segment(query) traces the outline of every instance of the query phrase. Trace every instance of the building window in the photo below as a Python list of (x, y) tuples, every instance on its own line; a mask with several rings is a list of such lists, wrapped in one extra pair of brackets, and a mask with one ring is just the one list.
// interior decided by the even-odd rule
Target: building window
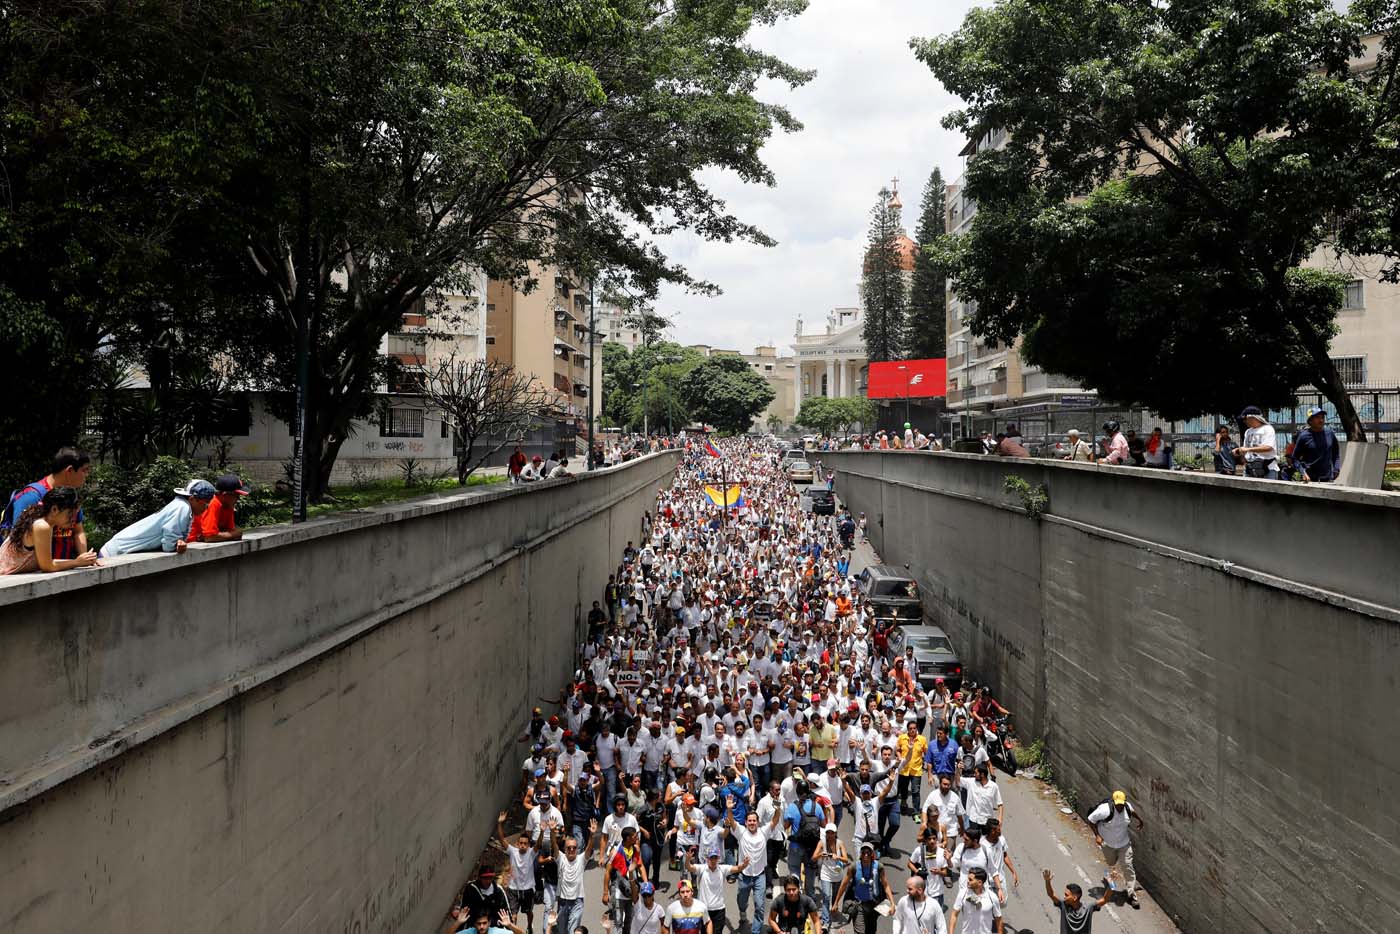
[(1345, 287), (1345, 298), (1343, 308), (1347, 310), (1364, 310), (1364, 282), (1358, 278), (1347, 283)]
[(422, 409), (401, 407), (386, 407), (382, 413), (380, 436), (392, 438), (422, 438), (424, 430), (424, 413)]
[(1336, 367), (1343, 382), (1349, 386), (1363, 385), (1366, 381), (1366, 358), (1363, 356), (1333, 357), (1332, 361)]

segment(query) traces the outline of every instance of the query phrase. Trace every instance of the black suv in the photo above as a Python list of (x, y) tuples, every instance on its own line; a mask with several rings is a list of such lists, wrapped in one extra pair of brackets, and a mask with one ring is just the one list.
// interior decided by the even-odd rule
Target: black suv
[(886, 564), (869, 566), (860, 573), (857, 579), (857, 586), (871, 608), (876, 620), (891, 620), (902, 623), (922, 624), (923, 612), (917, 583), (907, 570)]
[(831, 490), (819, 488), (810, 489), (806, 494), (810, 499), (812, 504), (811, 509), (812, 513), (818, 515), (834, 515), (836, 507), (834, 494)]

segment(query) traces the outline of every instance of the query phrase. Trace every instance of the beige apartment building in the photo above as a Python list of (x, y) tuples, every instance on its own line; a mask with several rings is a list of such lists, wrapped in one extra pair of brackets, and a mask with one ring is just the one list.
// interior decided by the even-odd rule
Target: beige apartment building
[(590, 340), (588, 283), (572, 273), (555, 267), (539, 268), (532, 266), (531, 273), (537, 282), (536, 289), (527, 293), (510, 281), (491, 280), (487, 290), (486, 321), (486, 358), (508, 363), (537, 380), (551, 395), (556, 416), (576, 422), (580, 432), (585, 432), (589, 393), (601, 387), (601, 366), (595, 367), (590, 387), (589, 359), (599, 340)]

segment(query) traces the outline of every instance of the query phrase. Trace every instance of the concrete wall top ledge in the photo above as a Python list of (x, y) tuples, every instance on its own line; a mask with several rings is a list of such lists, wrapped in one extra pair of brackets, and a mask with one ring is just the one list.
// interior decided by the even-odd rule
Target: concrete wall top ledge
[(594, 481), (627, 470), (629, 466), (664, 453), (573, 476), (521, 486), (504, 483), (494, 486), (426, 496), (422, 498), (380, 505), (312, 520), (300, 525), (283, 524), (252, 529), (238, 542), (192, 545), (185, 554), (145, 553), (103, 559), (100, 567), (59, 572), (0, 576), (0, 607), (67, 593), (210, 562), (230, 560), (251, 553), (273, 549), (347, 532), (479, 505), (514, 496), (526, 496), (544, 489)]
[(1175, 483), (1232, 489), (1243, 495), (1287, 496), (1400, 510), (1400, 493), (1324, 484), (1293, 483), (1243, 477), (1229, 477), (1206, 472), (1172, 471), (1148, 468), (1078, 463), (1044, 458), (1016, 458), (954, 452), (866, 451), (829, 451), (813, 453), (816, 460), (835, 455), (840, 457), (905, 460), (921, 457), (998, 466), (1013, 473), (1016, 466), (1028, 465), (1033, 469), (1104, 474), (1145, 483)]

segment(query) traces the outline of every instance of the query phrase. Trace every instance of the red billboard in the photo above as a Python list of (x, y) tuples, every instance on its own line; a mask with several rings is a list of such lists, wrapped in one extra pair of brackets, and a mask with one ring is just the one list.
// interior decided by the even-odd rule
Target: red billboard
[(946, 358), (880, 362), (869, 363), (867, 396), (871, 399), (914, 399), (946, 396), (947, 376)]

